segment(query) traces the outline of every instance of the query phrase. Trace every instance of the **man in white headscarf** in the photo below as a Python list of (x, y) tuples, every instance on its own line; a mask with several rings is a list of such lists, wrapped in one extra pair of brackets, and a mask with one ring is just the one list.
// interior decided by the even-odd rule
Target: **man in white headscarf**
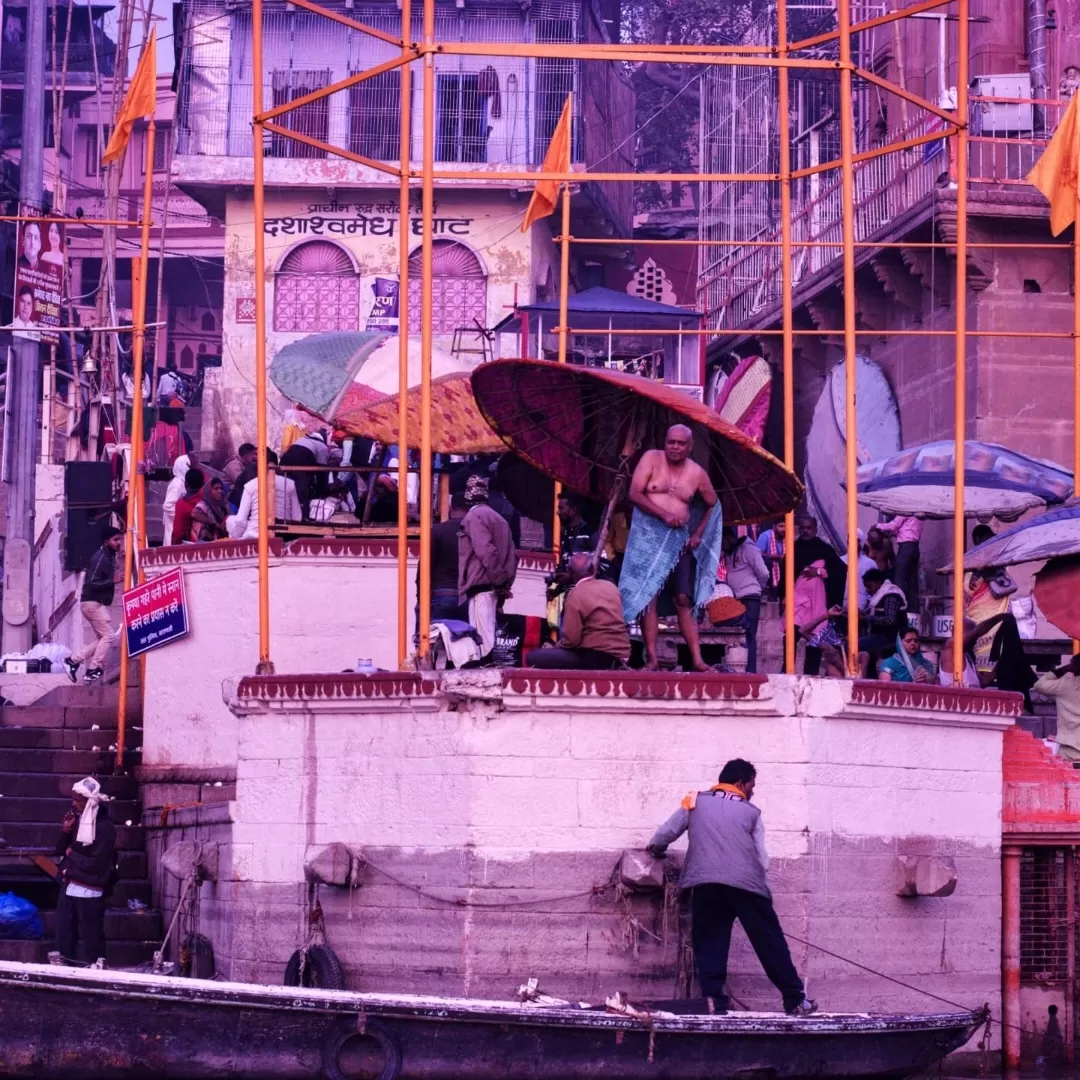
[(62, 857), (60, 864), (60, 892), (57, 908), (57, 949), (66, 962), (77, 961), (90, 964), (105, 956), (105, 897), (114, 869), (116, 834), (114, 826), (103, 804), (109, 801), (96, 778), (87, 777), (73, 785), (72, 807), (65, 816), (56, 850)]

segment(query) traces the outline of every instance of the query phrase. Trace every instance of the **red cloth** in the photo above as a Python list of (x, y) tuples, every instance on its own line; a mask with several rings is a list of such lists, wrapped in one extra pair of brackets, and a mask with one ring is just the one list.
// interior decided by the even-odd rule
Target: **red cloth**
[(192, 524), (192, 512), (201, 499), (202, 493), (201, 489), (192, 494), (184, 496), (177, 501), (176, 506), (171, 543), (175, 545), (188, 541), (190, 537)]

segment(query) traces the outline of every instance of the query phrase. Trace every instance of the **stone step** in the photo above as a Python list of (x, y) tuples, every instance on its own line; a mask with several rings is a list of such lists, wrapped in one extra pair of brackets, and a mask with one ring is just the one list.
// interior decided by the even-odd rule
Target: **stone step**
[[(106, 946), (106, 965), (111, 968), (131, 968), (150, 962), (160, 943), (153, 941), (111, 941), (107, 939)], [(40, 941), (17, 941), (0, 939), (0, 960), (24, 963), (47, 963), (47, 953), (55, 947), (53, 939), (48, 937)]]
[[(154, 909), (136, 913), (125, 908), (107, 907), (105, 915), (105, 930), (107, 942), (142, 942), (154, 940), (160, 941), (163, 930), (162, 914)], [(56, 914), (53, 909), (39, 912), (47, 939), (54, 939)], [(115, 902), (115, 897), (110, 897), (110, 904)]]
[[(0, 834), (9, 849), (20, 849), (24, 848), (52, 850), (56, 842), (58, 827), (56, 823), (41, 823), (7, 822), (0, 827)], [(117, 848), (122, 850), (137, 851), (145, 851), (145, 830), (137, 823), (130, 827), (117, 825)]]
[[(115, 727), (39, 727), (33, 726), (19, 727), (0, 725), (0, 749), (57, 749), (101, 752), (116, 746), (117, 732)], [(143, 730), (141, 726), (132, 726), (127, 729), (126, 744), (133, 750), (142, 744)]]
[[(58, 796), (54, 797), (0, 797), (0, 822), (47, 823), (58, 830), (65, 814), (71, 807), (71, 799)], [(108, 809), (109, 815), (115, 824), (120, 825), (127, 821), (138, 822), (140, 811), (138, 802), (134, 800), (110, 802)]]
[(0, 772), (13, 772), (25, 774), (36, 774), (47, 777), (57, 773), (86, 775), (99, 774), (107, 775), (113, 773), (116, 755), (105, 750), (99, 752), (58, 749), (0, 749)]
[[(115, 731), (117, 727), (118, 715), (116, 706), (87, 705), (83, 706), (41, 705), (37, 703), (29, 706), (7, 706), (0, 709), (0, 731), (5, 727), (35, 727), (47, 729), (88, 729), (94, 727)], [(138, 710), (128, 710), (126, 726), (141, 725), (141, 719)]]
[[(100, 683), (88, 685), (81, 682), (73, 684), (69, 682), (49, 691), (34, 702), (35, 706), (45, 707), (54, 706), (80, 708), (94, 708), (111, 709), (115, 717), (119, 701), (119, 688), (116, 684)], [(131, 680), (127, 708), (129, 716), (141, 713), (141, 700), (138, 688), (139, 665), (133, 664), (131, 668)], [(114, 614), (120, 610), (118, 605)]]
[[(18, 797), (50, 798), (55, 794), (70, 800), (73, 785), (88, 774), (84, 771), (41, 773), (29, 773), (0, 769), (0, 792), (5, 798)], [(115, 799), (136, 799), (138, 795), (138, 783), (133, 775), (106, 775), (98, 776), (104, 793)], [(108, 755), (112, 760), (115, 755)]]
[[(11, 891), (36, 905), (42, 911), (52, 911), (56, 908), (58, 893), (58, 883), (31, 865), (30, 869), (37, 872), (37, 877), (26, 876), (13, 878), (6, 875), (0, 875), (0, 892)], [(126, 909), (129, 901), (133, 899), (150, 906), (152, 899), (152, 890), (149, 881), (143, 880), (120, 880), (113, 885), (108, 900), (110, 905)]]
[[(7, 848), (0, 848), (0, 891), (9, 891), (12, 883), (47, 883), (51, 881), (38, 866), (28, 859), (25, 855)], [(118, 876), (121, 882), (145, 884), (149, 890), (147, 875), (147, 857), (144, 851), (117, 851)], [(57, 857), (51, 845), (47, 850), (33, 852), (57, 861)], [(144, 896), (132, 893), (140, 899), (146, 900)]]

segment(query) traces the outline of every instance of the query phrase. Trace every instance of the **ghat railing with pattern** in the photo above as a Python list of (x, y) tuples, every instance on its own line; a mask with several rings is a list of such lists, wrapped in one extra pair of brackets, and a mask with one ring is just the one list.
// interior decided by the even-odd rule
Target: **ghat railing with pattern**
[[(697, 299), (709, 329), (735, 331), (764, 323), (781, 308), (781, 229), (779, 221), (738, 245), (703, 247)], [(855, 242), (885, 241), (897, 235), (937, 187), (955, 187), (956, 175), (947, 138), (860, 162), (854, 167)], [(1026, 176), (1046, 146), (1067, 103), (1046, 99), (1022, 99), (972, 96), (967, 176), (969, 184), (993, 187), (1027, 185)], [(795, 182), (792, 197), (792, 282), (796, 292), (818, 275), (838, 274), (842, 259), (841, 179), (839, 169)], [(928, 114), (891, 138), (891, 142), (914, 139), (944, 128), (943, 120)], [(1015, 130), (1001, 126), (1016, 121)]]

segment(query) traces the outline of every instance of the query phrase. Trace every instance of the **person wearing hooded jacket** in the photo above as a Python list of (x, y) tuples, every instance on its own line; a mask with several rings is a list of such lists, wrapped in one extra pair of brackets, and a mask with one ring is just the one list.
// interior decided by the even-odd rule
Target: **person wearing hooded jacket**
[(186, 494), (185, 479), (188, 471), (196, 466), (191, 457), (185, 454), (177, 457), (173, 464), (173, 477), (168, 484), (162, 510), (162, 519), (164, 531), (163, 543), (167, 545), (171, 544), (177, 503)]
[(64, 817), (55, 852), (62, 857), (59, 868), (60, 884), (56, 920), (56, 947), (64, 961), (80, 961), (89, 965), (105, 956), (106, 946), (104, 925), (106, 896), (115, 866), (116, 830), (103, 804), (109, 800), (96, 779), (87, 777), (73, 785), (72, 806)]

